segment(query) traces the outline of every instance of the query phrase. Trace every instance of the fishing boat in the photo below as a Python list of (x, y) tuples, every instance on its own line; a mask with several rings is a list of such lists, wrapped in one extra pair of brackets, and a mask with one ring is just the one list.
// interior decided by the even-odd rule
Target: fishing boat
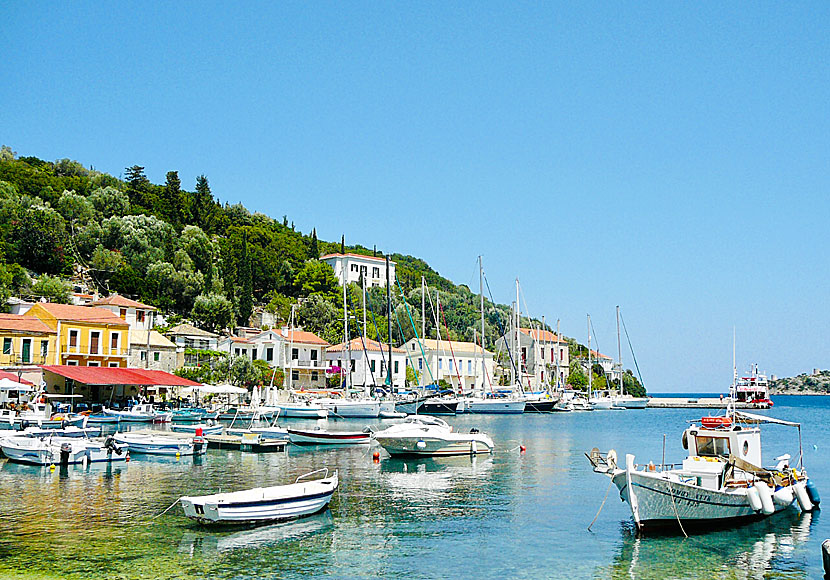
[(206, 453), (208, 445), (205, 439), (200, 436), (190, 437), (141, 432), (120, 432), (113, 435), (115, 442), (129, 446), (130, 451), (135, 454), (174, 456), (183, 456), (200, 455)]
[(89, 413), (87, 416), (87, 424), (116, 424), (120, 423), (120, 416), (116, 415), (109, 415), (103, 412), (98, 413)]
[(249, 434), (258, 434), (262, 439), (273, 440), (287, 440), (289, 435), (288, 430), (276, 424), (279, 414), (278, 410), (272, 422), (267, 422), (263, 416), (258, 415), (254, 417), (246, 428), (234, 427), (233, 422), (226, 430), (226, 434), (234, 436), (243, 436)]
[(119, 410), (103, 408), (103, 413), (108, 416), (118, 417), (120, 421), (127, 422), (170, 422), (172, 419), (172, 412), (162, 412), (155, 409), (152, 403), (141, 403), (132, 406), (124, 410)]
[(371, 433), (368, 431), (338, 431), (326, 430), (318, 428), (313, 430), (303, 430), (288, 428), (288, 433), (289, 439), (292, 443), (300, 445), (335, 445), (358, 444), (365, 444), (371, 442)]
[(210, 422), (208, 423), (194, 423), (178, 424), (175, 421), (171, 426), (171, 431), (179, 433), (187, 433), (197, 435), (206, 434), (218, 434), (222, 433), (224, 429), (223, 425)]
[(18, 411), (7, 409), (0, 410), (0, 422), (7, 424), (10, 428), (20, 430), (30, 426), (36, 426), (46, 429), (58, 429), (70, 426), (82, 428), (86, 426), (87, 419), (85, 415), (69, 412), (54, 412), (52, 401), (54, 399), (67, 398), (71, 400), (82, 395), (66, 395), (41, 393), (35, 396), (32, 401), (25, 403)]
[(118, 443), (110, 437), (103, 441), (72, 437), (50, 437), (42, 438), (22, 436), (13, 436), (0, 439), (0, 448), (9, 461), (32, 465), (56, 465), (85, 464), (97, 462), (125, 461), (128, 456), (128, 446)]
[(373, 433), (372, 437), (392, 456), (437, 456), (472, 455), (492, 452), (494, 444), (491, 438), (474, 428), (468, 433), (457, 433), (442, 419), (438, 417), (418, 415), (407, 417), (403, 422)]
[[(338, 471), (329, 476), (329, 470), (324, 468), (299, 476), (293, 484), (257, 488), (234, 492), (213, 494), (204, 496), (187, 496), (180, 498), (185, 516), (204, 524), (257, 524), (297, 518), (318, 513), (327, 507), (338, 484)], [(314, 480), (305, 480), (310, 476), (320, 473), (324, 476)]]
[(186, 423), (190, 422), (203, 423), (208, 420), (215, 420), (219, 418), (219, 412), (217, 411), (211, 412), (206, 409), (200, 408), (183, 408), (172, 411), (172, 423)]
[[(799, 423), (734, 411), (734, 406), (725, 416), (704, 417), (687, 428), (683, 433), (682, 441), (689, 454), (681, 464), (650, 463), (637, 465), (633, 454), (626, 454), (623, 466), (617, 465), (616, 453), (612, 450), (603, 454), (595, 447), (588, 456), (595, 472), (608, 476), (619, 491), (621, 499), (628, 503), (637, 527), (643, 529), (678, 526), (685, 534), (685, 528), (735, 524), (764, 517), (788, 508), (796, 501), (803, 511), (811, 511), (821, 500), (804, 467)], [(790, 463), (790, 454), (777, 457), (775, 467), (762, 467), (761, 436), (761, 422), (796, 427), (799, 432), (799, 452), (797, 466)]]

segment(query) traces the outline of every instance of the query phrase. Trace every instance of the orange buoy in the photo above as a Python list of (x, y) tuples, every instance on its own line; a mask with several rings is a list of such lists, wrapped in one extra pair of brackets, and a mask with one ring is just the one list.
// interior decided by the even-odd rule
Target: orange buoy
[(526, 447), (524, 445), (520, 445), (520, 447), (519, 448), (521, 453), (525, 453), (526, 451)]
[(380, 457), (380, 455), (378, 451), (375, 451), (372, 456), (374, 461), (379, 461)]

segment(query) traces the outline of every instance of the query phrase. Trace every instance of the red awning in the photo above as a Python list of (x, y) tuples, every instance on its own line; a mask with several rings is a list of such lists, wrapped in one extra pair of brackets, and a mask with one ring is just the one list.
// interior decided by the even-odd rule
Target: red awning
[(33, 383), (21, 378), (15, 373), (3, 371), (0, 371), (0, 379), (5, 378), (15, 382), (20, 382), (25, 385), (33, 386)]
[(181, 386), (199, 386), (199, 383), (162, 371), (134, 368), (96, 367), (60, 365), (43, 365), (44, 370), (87, 385), (123, 385), (146, 386), (164, 386), (168, 387)]

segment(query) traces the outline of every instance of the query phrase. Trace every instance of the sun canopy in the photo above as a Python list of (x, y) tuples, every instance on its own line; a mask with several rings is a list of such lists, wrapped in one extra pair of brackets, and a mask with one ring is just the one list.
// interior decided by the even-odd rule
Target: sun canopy
[(87, 385), (111, 386), (113, 385), (150, 386), (170, 387), (199, 386), (199, 383), (163, 371), (135, 368), (89, 367), (62, 365), (43, 365), (44, 370)]
[(197, 391), (201, 393), (224, 394), (245, 394), (249, 391), (245, 388), (239, 387), (227, 384), (221, 385), (199, 385), (182, 389), (182, 391), (190, 392)]
[(11, 391), (30, 392), (34, 390), (30, 384), (25, 384), (21, 382), (14, 381), (4, 377), (5, 378), (0, 378), (0, 391)]
[(800, 427), (800, 423), (788, 421), (767, 416), (748, 413), (741, 411), (736, 411), (735, 416), (737, 420), (741, 420), (762, 423), (779, 424), (794, 427)]

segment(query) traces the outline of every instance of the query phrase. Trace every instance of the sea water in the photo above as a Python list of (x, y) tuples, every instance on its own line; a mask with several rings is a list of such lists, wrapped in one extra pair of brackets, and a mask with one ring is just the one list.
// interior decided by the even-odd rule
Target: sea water
[[(753, 524), (692, 535), (638, 535), (628, 509), (606, 477), (594, 473), (584, 454), (594, 448), (616, 450), (619, 457), (634, 452), (637, 462), (662, 461), (664, 433), (666, 462), (678, 462), (684, 455), (679, 438), (688, 421), (707, 413), (682, 408), (509, 416), (464, 415), (448, 419), (460, 432), (475, 427), (490, 434), (498, 446), (492, 456), (427, 459), (382, 459), (376, 463), (368, 446), (331, 448), (290, 446), (285, 453), (253, 454), (211, 449), (201, 458), (156, 458), (136, 456), (129, 463), (50, 469), (5, 463), (0, 464), (0, 578), (228, 579), (329, 577), (336, 578), (725, 578), (819, 578), (823, 575), (820, 543), (830, 536), (830, 523), (818, 512), (801, 515), (796, 507)], [(159, 515), (181, 496), (290, 483), (300, 474), (325, 467), (340, 470), (340, 487), (327, 511), (306, 519), (270, 526), (216, 530), (200, 526), (184, 518), (178, 505)], [(812, 478), (825, 497), (830, 497), (830, 433), (830, 398), (778, 396), (770, 415), (803, 423), (804, 462)], [(764, 464), (783, 453), (798, 454), (798, 433), (790, 427), (764, 426)], [(327, 421), (327, 428), (350, 430), (364, 426), (365, 420)], [(601, 512), (589, 532), (588, 528), (608, 494)], [(309, 426), (315, 423), (299, 420), (291, 424)]]

